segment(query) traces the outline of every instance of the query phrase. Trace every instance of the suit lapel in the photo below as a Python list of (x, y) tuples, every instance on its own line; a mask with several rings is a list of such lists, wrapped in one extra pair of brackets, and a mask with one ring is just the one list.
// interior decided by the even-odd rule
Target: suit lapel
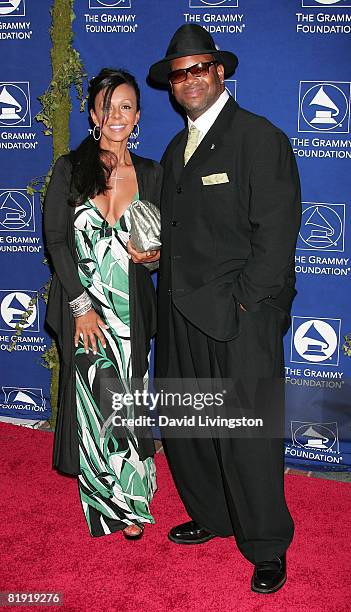
[(181, 132), (179, 140), (176, 144), (173, 152), (172, 159), (172, 163), (174, 175), (177, 182), (178, 182), (184, 168), (184, 152), (187, 140), (187, 136), (188, 132), (187, 128)]
[[(226, 137), (229, 131), (229, 128), (235, 114), (237, 107), (236, 102), (230, 97), (215, 121), (189, 160), (186, 166), (183, 168), (184, 172), (192, 171), (196, 167), (205, 161), (208, 161), (211, 152), (216, 150), (216, 149)], [(231, 139), (232, 137), (232, 133), (230, 133)]]

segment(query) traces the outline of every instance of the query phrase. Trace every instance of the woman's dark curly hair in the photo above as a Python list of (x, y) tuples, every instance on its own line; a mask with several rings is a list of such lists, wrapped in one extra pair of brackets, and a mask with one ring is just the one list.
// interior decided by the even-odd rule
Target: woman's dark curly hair
[[(75, 151), (71, 155), (73, 166), (73, 187), (72, 204), (79, 205), (101, 193), (106, 192), (108, 188), (107, 183), (116, 162), (115, 156), (112, 152), (101, 149), (98, 142), (91, 135), (84, 139)], [(89, 122), (92, 128), (95, 127), (89, 111), (95, 110), (95, 100), (100, 91), (104, 91), (103, 106), (103, 125), (108, 118), (113, 92), (119, 85), (126, 84), (130, 85), (135, 91), (138, 111), (140, 110), (140, 91), (137, 83), (133, 75), (121, 69), (103, 68), (98, 75), (90, 80), (88, 90), (88, 102)]]

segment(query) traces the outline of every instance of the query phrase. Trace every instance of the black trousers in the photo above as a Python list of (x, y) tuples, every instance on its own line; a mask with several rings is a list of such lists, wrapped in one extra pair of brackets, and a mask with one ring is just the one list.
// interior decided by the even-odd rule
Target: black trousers
[(284, 458), (283, 433), (278, 426), (272, 434), (270, 424), (284, 420), (283, 357), (283, 331), (287, 321), (284, 313), (263, 303), (257, 312), (240, 312), (241, 331), (237, 339), (227, 342), (221, 342), (211, 339), (185, 319), (173, 304), (170, 304), (170, 324), (168, 378), (217, 379), (221, 377), (234, 380), (238, 383), (228, 397), (226, 414), (232, 410), (235, 415), (263, 415), (268, 418), (266, 429), (259, 433), (248, 429), (228, 437), (214, 434), (206, 437), (189, 437), (177, 438), (166, 435), (163, 441), (174, 480), (182, 500), (190, 517), (211, 532), (224, 537), (234, 534), (238, 546), (243, 555), (253, 563), (271, 559), (284, 553), (292, 540), (294, 527), (284, 496)]

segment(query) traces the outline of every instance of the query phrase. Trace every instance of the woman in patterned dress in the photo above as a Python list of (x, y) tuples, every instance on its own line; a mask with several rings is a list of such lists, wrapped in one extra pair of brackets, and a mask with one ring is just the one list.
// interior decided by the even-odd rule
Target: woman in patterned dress
[[(81, 502), (91, 535), (98, 536), (122, 530), (126, 538), (136, 539), (142, 536), (144, 524), (154, 522), (149, 506), (156, 487), (153, 439), (148, 429), (134, 426), (136, 406), (124, 406), (116, 412), (124, 395), (147, 386), (148, 358), (151, 338), (155, 331), (155, 294), (149, 270), (140, 263), (154, 262), (159, 258), (159, 251), (137, 254), (129, 245), (129, 205), (137, 199), (146, 199), (158, 205), (161, 179), (161, 167), (156, 162), (131, 154), (128, 149), (128, 139), (138, 122), (140, 114), (140, 92), (134, 77), (123, 70), (103, 69), (89, 84), (88, 108), (93, 131), (75, 151), (57, 159), (48, 189), (44, 209), (44, 227), (47, 245), (54, 271), (49, 297), (46, 321), (57, 337), (61, 360), (59, 408), (54, 443), (54, 467), (68, 474), (77, 475)], [(121, 424), (120, 416), (130, 418), (128, 425)], [(134, 254), (132, 260), (127, 248)]]

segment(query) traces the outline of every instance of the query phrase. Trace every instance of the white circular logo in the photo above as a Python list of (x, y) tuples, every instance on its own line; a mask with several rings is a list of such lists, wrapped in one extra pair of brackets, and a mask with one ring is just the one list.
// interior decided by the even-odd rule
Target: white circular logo
[(330, 428), (323, 424), (319, 423), (310, 423), (308, 424), (304, 423), (293, 431), (293, 442), (298, 446), (308, 449), (325, 451), (330, 451), (336, 444), (337, 439), (335, 433)]
[(301, 112), (302, 116), (308, 125), (315, 130), (320, 131), (330, 131), (342, 126), (343, 122), (347, 116), (348, 112), (348, 100), (343, 90), (334, 84), (321, 82), (314, 85), (307, 89), (301, 101)]
[(322, 204), (314, 204), (304, 210), (302, 214), (302, 221), (299, 233), (301, 239), (310, 249), (323, 250), (331, 250), (333, 246), (337, 246), (342, 234), (343, 227), (342, 220), (336, 211), (330, 206)]
[(125, 3), (125, 0), (96, 0), (98, 4), (107, 8), (116, 7)]
[(0, 194), (0, 226), (10, 231), (17, 231), (28, 227), (32, 221), (33, 215), (32, 204), (30, 199), (23, 191), (9, 190), (10, 191), (5, 191)]
[[(4, 321), (9, 327), (16, 328), (16, 325), (21, 322), (22, 318), (26, 311), (32, 298), (32, 296), (20, 291), (15, 291), (6, 295), (1, 304), (1, 315)], [(35, 321), (37, 314), (37, 306), (34, 304), (31, 308), (32, 312), (22, 327), (25, 329), (31, 327)]]
[(29, 110), (29, 99), (27, 93), (20, 87), (13, 83), (4, 83), (0, 85), (0, 125), (12, 126), (20, 124), (24, 122)]
[(0, 15), (7, 15), (12, 13), (17, 10), (17, 9), (21, 3), (22, 0), (9, 0), (6, 2), (1, 2), (2, 6), (0, 4)]
[(316, 0), (319, 4), (326, 5), (331, 5), (339, 3), (342, 0)]
[(220, 6), (228, 3), (228, 0), (201, 0), (201, 3), (210, 6)]
[(317, 320), (309, 320), (301, 324), (295, 332), (294, 341), (295, 348), (299, 355), (308, 361), (313, 363), (322, 362), (332, 357), (338, 345), (338, 340), (336, 332), (331, 325), (324, 321), (316, 319)]

